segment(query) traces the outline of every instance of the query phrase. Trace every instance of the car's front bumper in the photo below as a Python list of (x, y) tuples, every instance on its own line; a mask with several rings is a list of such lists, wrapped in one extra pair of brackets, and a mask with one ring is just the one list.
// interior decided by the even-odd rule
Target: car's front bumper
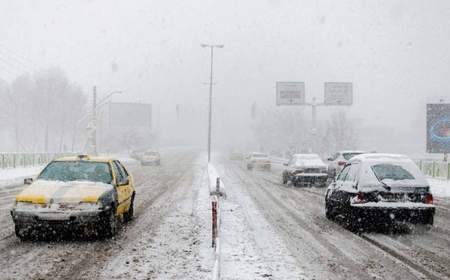
[(406, 222), (422, 224), (429, 224), (433, 222), (433, 218), (435, 211), (435, 206), (421, 203), (408, 203), (394, 202), (392, 203), (370, 203), (352, 204), (351, 208), (354, 215), (359, 219), (371, 224), (395, 222)]
[(247, 164), (249, 165), (247, 166), (254, 168), (271, 168), (271, 163), (269, 162), (252, 162)]
[(15, 224), (26, 227), (74, 227), (86, 225), (94, 225), (103, 220), (108, 214), (108, 210), (100, 210), (78, 211), (37, 211), (13, 209), (11, 211), (11, 215)]
[(316, 185), (323, 185), (327, 182), (328, 178), (328, 174), (324, 173), (302, 173), (298, 174), (295, 174), (293, 180), (294, 178), (295, 183), (301, 184)]

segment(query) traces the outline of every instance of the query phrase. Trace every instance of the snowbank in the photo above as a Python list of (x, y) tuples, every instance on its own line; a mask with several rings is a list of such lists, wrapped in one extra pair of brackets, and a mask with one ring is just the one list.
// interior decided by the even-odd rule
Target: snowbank
[(34, 167), (25, 167), (6, 169), (0, 169), (0, 188), (16, 185), (22, 184), (25, 178), (34, 177), (42, 170), (44, 166), (36, 166)]
[[(216, 191), (216, 188), (217, 178), (220, 178), (219, 174), (214, 166), (210, 163), (208, 165), (208, 171), (209, 185), (209, 189), (210, 193), (212, 193)], [(220, 192), (222, 193), (226, 193), (225, 189), (226, 191), (225, 185), (222, 180), (221, 178), (220, 180)]]

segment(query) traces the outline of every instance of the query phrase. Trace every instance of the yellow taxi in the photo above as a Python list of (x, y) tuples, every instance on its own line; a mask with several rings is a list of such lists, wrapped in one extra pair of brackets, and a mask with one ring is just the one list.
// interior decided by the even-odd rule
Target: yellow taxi
[(115, 235), (120, 217), (125, 221), (132, 220), (135, 192), (133, 179), (121, 162), (113, 158), (97, 157), (91, 157), (87, 155), (80, 155), (71, 157), (65, 157), (51, 161), (41, 172), (35, 180), (28, 178), (24, 180), (24, 184), (29, 184), (16, 198), (11, 214), (15, 225), (15, 234), (22, 240), (31, 238), (36, 231), (43, 229), (49, 229), (53, 232), (76, 228), (93, 228), (98, 235), (106, 237), (111, 237)]

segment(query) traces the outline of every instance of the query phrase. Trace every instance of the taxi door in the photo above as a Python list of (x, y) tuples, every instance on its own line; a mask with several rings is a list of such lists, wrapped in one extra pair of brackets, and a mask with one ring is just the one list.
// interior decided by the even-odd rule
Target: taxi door
[(113, 161), (112, 164), (115, 175), (116, 181), (116, 186), (118, 197), (117, 215), (118, 214), (120, 215), (128, 211), (130, 205), (132, 192), (131, 189), (131, 182), (128, 176), (117, 161)]

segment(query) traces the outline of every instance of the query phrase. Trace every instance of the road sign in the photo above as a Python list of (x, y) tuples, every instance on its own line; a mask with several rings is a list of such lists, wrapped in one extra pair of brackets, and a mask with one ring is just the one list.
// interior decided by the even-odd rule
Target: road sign
[(348, 82), (325, 82), (324, 89), (324, 100), (326, 105), (352, 105), (353, 101), (353, 84)]
[(440, 103), (438, 104), (427, 104), (427, 153), (450, 153), (450, 104)]
[(304, 82), (276, 82), (276, 101), (277, 105), (303, 105), (305, 102), (305, 86)]

